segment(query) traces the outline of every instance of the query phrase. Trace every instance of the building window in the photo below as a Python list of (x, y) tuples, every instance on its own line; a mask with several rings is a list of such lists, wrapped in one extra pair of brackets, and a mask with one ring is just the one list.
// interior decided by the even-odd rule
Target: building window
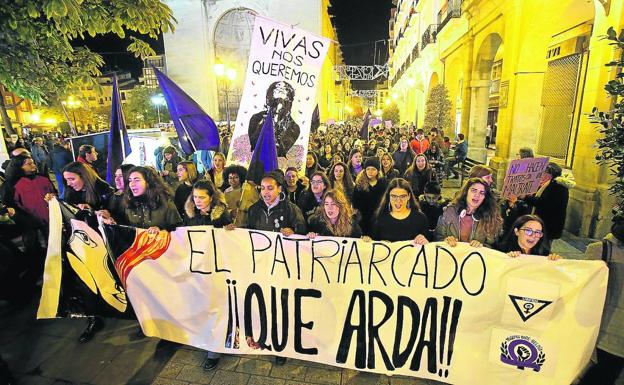
[(538, 145), (538, 153), (568, 163), (569, 155), (568, 151), (573, 127), (573, 121), (581, 64), (581, 54), (575, 54), (550, 61), (545, 75), (542, 96), (542, 119)]

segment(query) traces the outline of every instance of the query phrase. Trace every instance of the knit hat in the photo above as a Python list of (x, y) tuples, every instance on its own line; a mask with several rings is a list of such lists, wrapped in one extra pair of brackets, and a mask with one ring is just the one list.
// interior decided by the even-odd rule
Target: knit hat
[(374, 157), (370, 157), (366, 159), (364, 165), (364, 169), (366, 169), (368, 167), (373, 167), (377, 169), (378, 170), (380, 170), (380, 162), (378, 158)]

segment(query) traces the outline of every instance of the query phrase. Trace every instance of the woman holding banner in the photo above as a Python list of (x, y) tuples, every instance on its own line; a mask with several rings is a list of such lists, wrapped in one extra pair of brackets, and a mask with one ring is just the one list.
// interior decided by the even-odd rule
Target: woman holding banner
[[(261, 199), (250, 207), (246, 228), (258, 230), (278, 232), (287, 237), (295, 234), (306, 234), (306, 224), (300, 209), (286, 198), (282, 191), (282, 187), (284, 183), (282, 174), (278, 171), (274, 171), (265, 174), (262, 179), (260, 185), (260, 193)], [(282, 365), (286, 362), (286, 358), (276, 356), (275, 361), (277, 365)]]
[(378, 240), (384, 240), (393, 242), (400, 241), (412, 240), (417, 244), (423, 245), (429, 242), (426, 236), (428, 233), (428, 222), (427, 218), (420, 210), (409, 183), (405, 179), (397, 178), (390, 182), (376, 213), (376, 219), (373, 226), (373, 239)]
[(548, 242), (544, 242), (544, 237), (545, 233), (543, 220), (539, 217), (535, 215), (523, 215), (516, 220), (512, 226), (511, 230), (504, 236), (500, 245), (497, 249), (502, 252), (506, 252), (510, 257), (515, 258), (523, 254), (530, 255), (547, 256), (549, 260), (556, 260), (562, 258), (557, 254), (551, 253), (548, 247)]
[(289, 236), (293, 234), (306, 234), (306, 225), (301, 210), (287, 199), (282, 192), (283, 178), (280, 172), (275, 171), (265, 174), (261, 181), (260, 192), (261, 199), (250, 207), (246, 228), (267, 231), (280, 232), (285, 236)]
[(328, 190), (323, 195), (320, 206), (309, 219), (309, 228), (308, 237), (312, 239), (318, 235), (325, 236), (332, 236), (358, 238), (362, 236), (362, 232), (358, 223), (358, 219), (342, 191), (338, 190)]
[(225, 227), (233, 230), (232, 219), (227, 209), (225, 199), (223, 194), (210, 180), (200, 180), (195, 183), (192, 188), (192, 194), (189, 196), (185, 205), (185, 214), (184, 225), (189, 226), (210, 225), (218, 228)]
[[(114, 193), (113, 189), (103, 180), (97, 175), (94, 169), (83, 163), (77, 162), (72, 162), (65, 166), (62, 173), (65, 190), (64, 202), (77, 206), (83, 210), (113, 210), (111, 207), (111, 199)], [(87, 316), (87, 324), (83, 332), (79, 337), (79, 342), (84, 343), (90, 341), (97, 332), (103, 328), (104, 324), (102, 318), (95, 316)], [(110, 212), (105, 212), (104, 217), (110, 217)], [(88, 309), (86, 313), (91, 313)]]
[(439, 219), (436, 228), (436, 239), (445, 241), (452, 247), (456, 246), (458, 242), (468, 242), (472, 247), (477, 247), (493, 245), (501, 232), (502, 220), (496, 200), (488, 183), (480, 178), (470, 178), (462, 187), (455, 198), (447, 208)]
[(124, 211), (125, 217), (122, 224), (147, 229), (148, 234), (155, 235), (159, 233), (161, 229), (170, 230), (181, 224), (182, 220), (172, 200), (172, 193), (170, 189), (160, 177), (154, 169), (140, 166), (137, 166), (130, 170), (128, 183), (127, 183), (124, 201)]

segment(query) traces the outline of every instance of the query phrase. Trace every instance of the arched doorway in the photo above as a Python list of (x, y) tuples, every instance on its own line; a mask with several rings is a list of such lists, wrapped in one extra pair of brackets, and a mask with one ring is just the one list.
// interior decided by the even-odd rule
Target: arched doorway
[[(470, 86), (471, 96), (468, 144), (469, 149), (468, 157), (477, 161), (485, 163), (487, 159), (486, 137), (493, 137), (496, 129), (497, 121), (497, 116), (500, 88), (500, 74), (502, 70), (502, 45), (503, 41), (500, 35), (496, 33), (491, 33), (484, 38), (480, 45), (473, 69), (472, 78)], [(495, 107), (495, 114), (490, 114), (490, 106)]]
[(225, 120), (228, 106), (231, 119), (235, 120), (242, 94), (252, 36), (255, 17), (255, 13), (248, 9), (238, 8), (225, 12), (215, 26), (213, 39), (215, 56), (214, 62), (222, 64), (229, 68), (233, 68), (236, 72), (235, 80), (223, 79), (217, 82), (217, 89), (219, 112), (219, 120)]

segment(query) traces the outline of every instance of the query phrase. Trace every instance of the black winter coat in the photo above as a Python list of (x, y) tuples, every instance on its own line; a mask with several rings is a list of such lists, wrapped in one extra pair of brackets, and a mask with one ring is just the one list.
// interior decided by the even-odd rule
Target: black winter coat
[(259, 200), (251, 206), (248, 213), (247, 224), (246, 228), (267, 231), (278, 232), (284, 228), (291, 228), (296, 234), (306, 234), (306, 224), (300, 209), (294, 204), (287, 200), (282, 200), (275, 206), (269, 209), (263, 200)]

